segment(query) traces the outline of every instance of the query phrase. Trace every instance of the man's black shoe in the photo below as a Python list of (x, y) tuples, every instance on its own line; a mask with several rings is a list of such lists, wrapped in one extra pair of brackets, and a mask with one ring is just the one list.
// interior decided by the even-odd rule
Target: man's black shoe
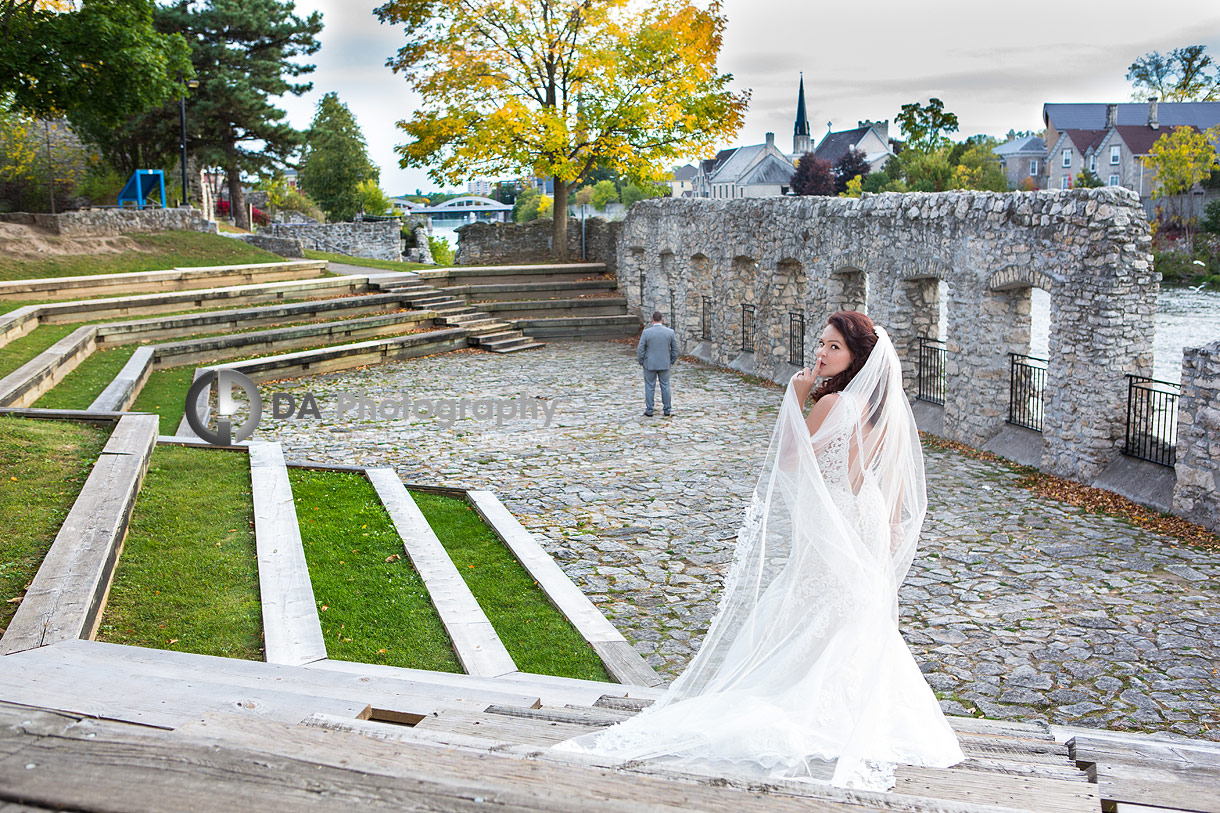
[(653, 417), (655, 413), (646, 411), (642, 414), (647, 417)]

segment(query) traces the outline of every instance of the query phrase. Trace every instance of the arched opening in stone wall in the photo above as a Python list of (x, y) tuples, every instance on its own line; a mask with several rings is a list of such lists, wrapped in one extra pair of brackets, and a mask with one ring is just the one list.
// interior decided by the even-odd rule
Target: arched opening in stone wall
[(736, 314), (735, 318), (730, 317), (730, 324), (736, 327), (735, 335), (726, 343), (729, 348), (735, 347), (743, 352), (753, 353), (758, 340), (756, 316), (758, 303), (755, 288), (759, 262), (754, 258), (738, 254), (733, 260), (727, 288), (722, 306), (731, 314)]
[(686, 342), (683, 347), (693, 347), (703, 341), (715, 341), (716, 333), (715, 323), (716, 299), (709, 270), (710, 262), (707, 256), (698, 252), (689, 259), (691, 272), (686, 278), (698, 281), (694, 284), (686, 283), (686, 314), (680, 335)]
[(843, 310), (854, 310), (867, 314), (867, 276), (861, 269), (851, 266), (844, 266), (832, 272), (827, 282), (827, 313)]
[(678, 306), (675, 293), (679, 281), (675, 277), (675, 256), (671, 251), (663, 250), (659, 256), (659, 262), (660, 272), (654, 288), (654, 298), (650, 309), (662, 312), (664, 323), (680, 333), (680, 328), (678, 324)]
[(941, 336), (941, 280), (936, 269), (922, 269), (904, 274), (892, 291), (893, 300), (890, 304), (885, 326), (901, 360), (904, 389), (911, 398), (926, 397), (934, 390), (939, 398), (944, 377), (943, 364), (944, 355), (943, 348), (939, 343)]
[(766, 312), (767, 330), (770, 345), (774, 347), (778, 345), (783, 348), (783, 354), (776, 358), (777, 363), (788, 363), (801, 368), (809, 363), (810, 332), (825, 316), (821, 314), (811, 314), (807, 311), (808, 289), (808, 277), (805, 267), (800, 261), (790, 258), (783, 258), (777, 263), (772, 286), (768, 291)]

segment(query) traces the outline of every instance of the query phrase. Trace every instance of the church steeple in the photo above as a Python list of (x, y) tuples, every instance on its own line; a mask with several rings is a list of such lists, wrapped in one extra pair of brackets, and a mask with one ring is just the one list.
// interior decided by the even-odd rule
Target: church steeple
[(805, 97), (802, 71), (800, 81), (797, 109), (793, 140), (793, 152), (795, 156), (800, 156), (811, 151), (810, 127), (807, 119)]

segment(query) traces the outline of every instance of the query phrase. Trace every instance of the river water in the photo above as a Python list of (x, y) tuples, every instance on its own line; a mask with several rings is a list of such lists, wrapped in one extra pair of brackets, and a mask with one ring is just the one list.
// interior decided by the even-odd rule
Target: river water
[[(1153, 338), (1154, 364), (1153, 378), (1179, 384), (1181, 375), (1182, 349), (1187, 346), (1197, 346), (1220, 340), (1220, 291), (1198, 291), (1176, 288), (1162, 288), (1158, 296), (1158, 309), (1155, 321), (1155, 334)], [(1036, 288), (1032, 290), (1031, 315), (1031, 355), (1045, 359), (1048, 347), (1050, 299), (1046, 292)]]

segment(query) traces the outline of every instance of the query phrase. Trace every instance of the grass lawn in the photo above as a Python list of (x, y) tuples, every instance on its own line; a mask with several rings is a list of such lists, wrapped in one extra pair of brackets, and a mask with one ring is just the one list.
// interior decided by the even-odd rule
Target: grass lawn
[(96, 639), (108, 642), (252, 660), (263, 660), (261, 614), (249, 463), (247, 454), (161, 445), (154, 450), (150, 467), (138, 498)]
[(465, 500), (412, 491), (413, 497), (452, 559), (520, 670), (528, 672), (601, 681), (611, 681), (598, 656), (575, 628), (551, 605), (542, 591), (508, 549)]
[(125, 235), (136, 245), (138, 250), (103, 254), (68, 254), (36, 259), (25, 259), (0, 255), (0, 280), (16, 280), (161, 270), (182, 267), (246, 264), (283, 261), (282, 257), (252, 246), (240, 240), (200, 232), (174, 231), (157, 233)]
[(333, 659), (462, 673), (447, 633), (419, 576), (404, 553), (402, 541), (370, 482), (360, 474), (290, 469), (289, 475), (310, 576), (329, 657)]
[(307, 259), (323, 260), (350, 265), (396, 271), (412, 271), (436, 269), (445, 266), (431, 265), (408, 262), (380, 260), (356, 257), (336, 253), (324, 252), (306, 249), (304, 253)]
[(159, 415), (159, 435), (175, 435), (184, 413), (186, 396), (194, 377), (195, 364), (156, 370), (151, 372), (130, 409), (137, 412), (151, 412)]
[(7, 627), (19, 605), (9, 600), (22, 595), (43, 560), (109, 435), (108, 427), (62, 421), (37, 420), (0, 416), (0, 535), (0, 631)]
[(87, 409), (117, 375), (135, 351), (137, 345), (126, 345), (95, 351), (70, 372), (53, 388), (42, 395), (33, 405), (38, 408)]
[(8, 375), (46, 350), (57, 341), (65, 337), (75, 330), (79, 326), (70, 324), (62, 325), (40, 325), (28, 333), (0, 347), (0, 379)]

